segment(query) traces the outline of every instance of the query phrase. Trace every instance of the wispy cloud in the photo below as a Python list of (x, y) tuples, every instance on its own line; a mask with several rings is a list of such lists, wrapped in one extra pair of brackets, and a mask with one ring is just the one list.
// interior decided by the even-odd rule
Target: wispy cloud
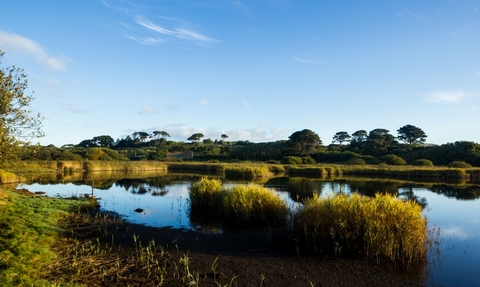
[(138, 113), (138, 114), (143, 115), (152, 115), (157, 114), (157, 111), (154, 109), (150, 107), (143, 107)]
[(250, 108), (246, 101), (244, 100), (246, 99), (242, 99), (243, 103), (245, 107), (249, 112), (253, 112)]
[(319, 63), (319, 62), (314, 60), (302, 58), (295, 56), (294, 55), (293, 60), (301, 63), (314, 65)]
[(207, 100), (203, 99), (200, 101), (201, 105), (206, 106), (210, 106), (210, 104)]
[(449, 90), (445, 91), (433, 91), (427, 94), (426, 97), (427, 101), (437, 103), (441, 103), (452, 104), (460, 102), (465, 96), (466, 95), (464, 91), (460, 90), (455, 90), (447, 91)]
[(124, 35), (125, 37), (125, 38), (133, 40), (139, 43), (139, 44), (148, 45), (152, 45), (163, 42), (165, 41), (159, 38), (149, 37), (136, 37), (128, 35)]
[(135, 22), (139, 25), (150, 30), (161, 34), (167, 36), (175, 37), (179, 39), (187, 40), (191, 40), (205, 42), (211, 42), (215, 41), (215, 40), (195, 31), (182, 28), (178, 28), (168, 29), (161, 26), (139, 16), (135, 17)]
[(51, 56), (45, 51), (43, 47), (36, 42), (28, 38), (19, 35), (14, 33), (8, 33), (0, 30), (0, 46), (6, 51), (11, 51), (17, 53), (21, 53), (33, 57), (36, 61), (49, 68), (58, 71), (66, 70), (66, 60), (61, 57), (55, 57)]

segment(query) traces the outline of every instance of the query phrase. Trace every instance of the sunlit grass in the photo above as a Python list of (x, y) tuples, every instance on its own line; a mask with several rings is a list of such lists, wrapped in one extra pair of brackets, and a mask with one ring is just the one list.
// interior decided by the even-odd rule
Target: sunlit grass
[(393, 196), (377, 194), (374, 199), (356, 194), (349, 196), (341, 194), (324, 198), (317, 196), (307, 200), (294, 212), (294, 237), (297, 241), (300, 251), (324, 255), (332, 255), (339, 256), (343, 254), (378, 259), (387, 259), (409, 263), (425, 260), (428, 242), (428, 235), (427, 221), (422, 212), (421, 206), (411, 201), (402, 201)]
[(211, 217), (216, 216), (221, 221), (230, 226), (278, 226), (286, 223), (288, 215), (288, 207), (285, 202), (276, 195), (275, 192), (262, 186), (253, 184), (245, 185), (238, 185), (231, 188), (224, 188), (219, 180), (203, 178), (200, 181), (192, 185), (190, 189), (191, 212), (198, 214), (202, 213)]
[(91, 203), (84, 200), (62, 199), (56, 199), (40, 197), (25, 196), (6, 190), (0, 190), (0, 286), (49, 286), (44, 280), (40, 279), (45, 272), (48, 265), (56, 257), (56, 253), (52, 251), (52, 247), (63, 231), (58, 225), (58, 221), (70, 212), (87, 205), (96, 206), (96, 201)]

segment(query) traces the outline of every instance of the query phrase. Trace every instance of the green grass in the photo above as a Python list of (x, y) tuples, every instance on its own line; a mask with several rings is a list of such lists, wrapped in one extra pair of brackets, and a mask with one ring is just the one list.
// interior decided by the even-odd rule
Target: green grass
[(46, 271), (47, 266), (57, 257), (56, 253), (52, 251), (52, 247), (63, 232), (57, 222), (71, 212), (87, 205), (94, 206), (98, 203), (76, 199), (54, 199), (50, 198), (26, 196), (2, 189), (0, 193), (0, 286), (52, 286), (47, 281), (40, 279)]
[(339, 256), (343, 254), (378, 259), (388, 259), (395, 262), (400, 261), (405, 263), (420, 262), (425, 261), (429, 240), (429, 232), (426, 219), (422, 212), (421, 206), (411, 201), (402, 201), (393, 196), (377, 194), (374, 199), (356, 194), (349, 196), (342, 194), (324, 198), (317, 196), (307, 200), (294, 212), (294, 236), (301, 252)]

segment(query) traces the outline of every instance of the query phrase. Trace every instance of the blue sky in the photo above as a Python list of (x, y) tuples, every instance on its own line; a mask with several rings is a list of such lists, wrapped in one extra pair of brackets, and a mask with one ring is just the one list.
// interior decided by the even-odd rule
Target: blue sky
[(427, 142), (439, 144), (461, 140), (480, 142), (480, 1), (459, 0), (455, 1), (435, 0), (369, 1), (207, 0), (203, 1), (171, 0), (158, 1), (120, 0), (53, 1), (20, 0), (4, 2), (0, 11), (0, 49), (5, 51), (2, 67), (14, 64), (27, 72), (30, 86), (36, 98), (30, 107), (44, 116), (43, 127), (46, 136), (37, 140), (44, 145), (78, 144), (82, 140), (101, 135), (122, 138), (136, 131), (167, 131), (171, 140), (184, 141), (194, 133), (199, 132), (214, 140), (226, 133), (231, 141), (242, 140), (261, 142), (286, 139), (295, 131), (310, 129), (320, 136), (324, 144), (330, 144), (335, 133), (341, 131), (352, 133), (358, 130), (388, 129), (395, 137), (400, 127), (409, 124), (422, 128), (428, 136)]

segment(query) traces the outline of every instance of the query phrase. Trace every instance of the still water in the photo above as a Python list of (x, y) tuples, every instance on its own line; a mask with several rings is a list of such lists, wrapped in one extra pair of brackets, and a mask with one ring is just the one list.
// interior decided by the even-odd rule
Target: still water
[[(292, 206), (317, 193), (324, 196), (342, 192), (348, 194), (354, 192), (372, 196), (377, 192), (388, 192), (402, 198), (415, 200), (425, 206), (423, 211), (428, 220), (429, 226), (439, 228), (440, 236), (430, 257), (428, 269), (428, 285), (437, 286), (480, 286), (480, 184), (460, 182), (455, 183), (417, 182), (382, 179), (348, 178), (332, 179), (276, 177), (261, 183), (265, 186), (274, 190)], [(117, 175), (114, 179), (90, 180), (86, 179), (56, 180), (33, 179), (30, 183), (18, 186), (18, 188), (26, 188), (33, 192), (40, 191), (51, 197), (63, 197), (93, 195), (98, 198), (102, 209), (120, 214), (128, 221), (156, 227), (168, 226), (193, 230), (201, 223), (193, 221), (189, 218), (189, 187), (202, 175), (181, 175), (169, 174), (167, 175), (138, 178), (123, 178)], [(221, 232), (221, 227), (202, 226), (204, 231)], [(246, 183), (222, 179), (225, 185), (232, 185)]]

